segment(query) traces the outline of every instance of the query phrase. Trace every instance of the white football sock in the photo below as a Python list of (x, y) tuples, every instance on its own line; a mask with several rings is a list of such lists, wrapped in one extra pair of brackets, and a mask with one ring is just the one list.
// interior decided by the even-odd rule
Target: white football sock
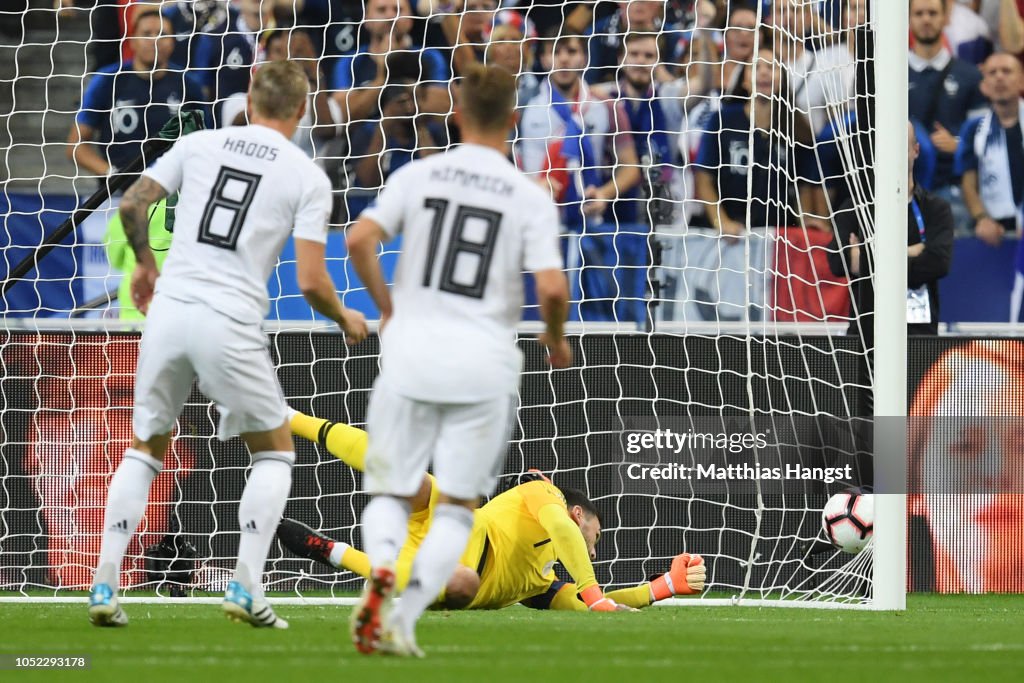
[(329, 554), (328, 559), (331, 565), (339, 569), (344, 569), (342, 562), (345, 552), (351, 547), (349, 544), (339, 541), (334, 541), (332, 548)]
[(408, 535), (408, 521), (410, 514), (410, 504), (404, 500), (387, 495), (376, 495), (364, 510), (361, 520), (364, 547), (373, 568), (394, 564), (397, 560), (400, 550)]
[(429, 531), (416, 555), (408, 584), (394, 613), (396, 624), (410, 637), (414, 636), (415, 624), (423, 612), (435, 601), (455, 570), (468, 542), (473, 522), (473, 512), (463, 506), (448, 504), (437, 504)]
[(294, 453), (287, 451), (263, 451), (252, 454), (252, 467), (239, 504), (239, 521), (241, 532), (237, 563), (234, 579), (242, 584), (256, 598), (263, 597), (262, 576), (268, 553), (286, 504), (291, 487)]
[(151, 484), (162, 468), (162, 462), (134, 448), (128, 448), (111, 481), (107, 498), (99, 562), (93, 583), (106, 583), (116, 592), (119, 587), (120, 568), (128, 545), (145, 512)]

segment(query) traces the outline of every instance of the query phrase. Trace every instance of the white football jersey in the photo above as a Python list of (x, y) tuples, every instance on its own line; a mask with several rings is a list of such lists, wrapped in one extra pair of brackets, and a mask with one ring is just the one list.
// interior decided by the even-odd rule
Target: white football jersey
[(327, 176), (294, 144), (275, 130), (257, 124), (197, 132), (184, 136), (144, 174), (161, 185), (168, 193), (179, 192), (170, 250), (156, 287), (157, 294), (185, 301), (201, 302), (242, 323), (259, 323), (270, 309), (266, 284), (289, 235), (325, 244), (331, 205), (331, 187)]
[(401, 233), (403, 240), (392, 289), (394, 312), (382, 338), (382, 375), (397, 392), (417, 400), (463, 403), (516, 392), (523, 359), (515, 343), (515, 331), (523, 304), (523, 273), (562, 268), (557, 210), (550, 196), (495, 149), (465, 143), (449, 152), (409, 163), (392, 175), (376, 202), (363, 212), (393, 238)]

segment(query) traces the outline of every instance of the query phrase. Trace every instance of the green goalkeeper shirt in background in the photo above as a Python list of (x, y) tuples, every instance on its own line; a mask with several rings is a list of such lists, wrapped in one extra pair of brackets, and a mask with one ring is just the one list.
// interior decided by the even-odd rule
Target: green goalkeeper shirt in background
[[(141, 320), (145, 318), (133, 305), (131, 295), (131, 276), (136, 264), (135, 255), (126, 237), (119, 212), (115, 212), (114, 216), (109, 222), (105, 238), (105, 248), (111, 266), (124, 274), (118, 292), (118, 297), (120, 304), (120, 312), (119, 316), (121, 320)], [(172, 234), (165, 229), (166, 209), (166, 200), (162, 200), (150, 209), (149, 232), (149, 240), (158, 268), (161, 269), (170, 247)]]

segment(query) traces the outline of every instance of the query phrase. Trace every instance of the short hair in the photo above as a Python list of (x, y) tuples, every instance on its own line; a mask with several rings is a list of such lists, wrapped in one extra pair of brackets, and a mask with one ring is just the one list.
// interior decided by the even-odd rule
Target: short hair
[(628, 31), (623, 38), (620, 51), (620, 57), (625, 55), (628, 45), (633, 42), (640, 40), (651, 39), (656, 42), (660, 61), (660, 56), (666, 53), (665, 47), (664, 34), (651, 31)]
[[(946, 0), (938, 0), (942, 15), (949, 15), (949, 8)], [(908, 9), (912, 9), (914, 4), (915, 0), (908, 0)]]
[(406, 80), (421, 81), (421, 54), (414, 51), (399, 50), (388, 53), (385, 59), (386, 79), (390, 82), (400, 82)]
[(382, 109), (395, 100), (406, 94), (415, 95), (416, 81), (409, 79), (402, 79), (398, 81), (389, 83), (382, 88), (379, 97), (379, 107)]
[(467, 69), (460, 88), (458, 99), (461, 112), (471, 126), (488, 132), (506, 129), (515, 109), (517, 96), (516, 79), (508, 70), (500, 66), (474, 63)]
[(1016, 55), (1003, 49), (998, 49), (988, 56), (979, 66), (982, 66), (990, 60), (997, 57), (1005, 57), (1011, 59), (1020, 69), (1021, 65), (1019, 60)]
[[(262, 39), (262, 47), (265, 52), (269, 52), (272, 45), (281, 40), (286, 40), (289, 46), (295, 35), (303, 35), (312, 42), (312, 38), (307, 30), (302, 27), (279, 27), (264, 32)], [(289, 48), (289, 57), (292, 56)]]
[[(492, 49), (497, 44), (516, 44), (521, 51), (530, 49), (520, 29), (510, 24), (497, 24), (492, 31), (485, 49), (485, 59), (489, 64), (492, 60)], [(526, 69), (529, 68), (529, 64), (523, 64), (522, 68)]]
[(281, 40), (290, 38), (289, 29), (277, 28), (265, 32), (262, 43), (264, 51), (268, 52), (273, 44)]
[(574, 41), (578, 43), (582, 52), (586, 54), (588, 51), (588, 41), (584, 39), (584, 37), (578, 34), (566, 33), (562, 33), (555, 38), (553, 46), (552, 53), (557, 52), (558, 50), (563, 44)]
[(757, 9), (755, 4), (743, 1), (732, 2), (729, 8), (726, 19), (729, 20), (738, 12), (747, 11), (757, 14)]
[(254, 114), (276, 120), (286, 120), (292, 118), (307, 99), (309, 86), (307, 77), (302, 68), (294, 61), (280, 60), (266, 64), (258, 69), (253, 76), (250, 88), (250, 93)]
[(134, 35), (138, 29), (138, 26), (141, 21), (148, 18), (155, 17), (159, 19), (162, 23), (169, 20), (164, 17), (159, 8), (151, 3), (140, 3), (140, 7), (132, 16), (131, 33)]
[(593, 502), (581, 491), (575, 488), (559, 487), (566, 501), (567, 510), (577, 506), (581, 507), (586, 513), (595, 517), (603, 527), (603, 522), (601, 514)]
[(519, 28), (511, 24), (499, 24), (495, 26), (490, 35), (489, 42), (524, 42), (524, 34)]

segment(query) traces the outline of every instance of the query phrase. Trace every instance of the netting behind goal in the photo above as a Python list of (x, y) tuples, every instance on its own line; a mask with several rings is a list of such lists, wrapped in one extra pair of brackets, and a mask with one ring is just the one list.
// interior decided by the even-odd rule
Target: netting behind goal
[[(18, 31), (0, 49), (0, 88), (11, 96), (6, 110), (5, 257), (8, 271), (94, 191), (96, 171), (57, 155), (77, 113), (95, 135), (126, 135), (132, 121), (145, 128), (134, 142), (156, 135), (144, 111), (196, 105), (214, 126), (245, 121), (236, 82), (280, 50), (308, 66), (314, 93), (298, 140), (328, 171), (335, 185), (335, 223), (327, 245), (331, 271), (346, 303), (375, 314), (345, 255), (342, 230), (403, 162), (456, 145), (448, 87), (471, 60), (519, 64), (520, 122), (512, 146), (514, 160), (552, 191), (561, 209), (566, 265), (572, 285), (573, 369), (550, 371), (535, 340), (537, 308), (528, 301), (520, 343), (527, 357), (517, 422), (498, 492), (516, 484), (519, 474), (534, 467), (594, 498), (605, 520), (596, 567), (601, 584), (620, 587), (645, 581), (682, 552), (701, 553), (709, 564), (709, 598), (768, 599), (847, 605), (871, 604), (871, 548), (851, 557), (823, 542), (820, 510), (831, 493), (871, 486), (871, 374), (864, 342), (841, 333), (860, 316), (848, 283), (866, 280), (869, 253), (856, 261), (829, 244), (840, 215), (872, 244), (871, 50), (865, 3), (851, 2), (846, 13), (827, 13), (816, 0), (731, 4), (723, 16), (702, 15), (685, 2), (599, 4), (593, 17), (521, 3), (469, 0), (465, 14), (420, 2), (424, 16), (387, 18), (389, 0), (367, 2), (381, 16), (361, 22), (349, 3), (309, 0), (254, 14), (261, 30), (233, 36), (234, 9), (223, 33), (224, 3), (193, 3), (207, 15), (193, 31), (172, 12), (184, 67), (202, 83), (201, 98), (126, 103), (88, 95), (100, 73), (96, 10), (0, 12)], [(97, 560), (107, 483), (130, 439), (133, 374), (138, 352), (139, 322), (118, 322), (116, 251), (125, 240), (107, 229), (117, 196), (86, 220), (29, 275), (4, 294), (6, 330), (0, 334), (3, 453), (0, 472), (0, 590), (54, 595), (88, 586)], [(215, 439), (216, 411), (195, 391), (179, 421), (177, 436), (126, 564), (125, 586), (171, 592), (144, 556), (196, 554), (195, 573), (181, 591), (196, 597), (225, 588), (238, 540), (237, 506), (249, 461), (242, 443)], [(286, 397), (297, 410), (361, 427), (379, 356), (375, 339), (351, 349), (301, 301), (290, 245), (271, 279), (270, 345)], [(358, 547), (362, 478), (317, 445), (301, 441), (287, 515)], [(359, 576), (327, 571), (274, 546), (265, 579), (269, 590), (301, 596), (348, 595), (359, 588)], [(370, 56), (375, 24), (403, 36), (385, 57)], [(389, 271), (401, 246), (389, 245), (381, 256)], [(173, 239), (188, 238), (188, 226), (177, 225)], [(784, 477), (751, 475), (777, 467)]]

